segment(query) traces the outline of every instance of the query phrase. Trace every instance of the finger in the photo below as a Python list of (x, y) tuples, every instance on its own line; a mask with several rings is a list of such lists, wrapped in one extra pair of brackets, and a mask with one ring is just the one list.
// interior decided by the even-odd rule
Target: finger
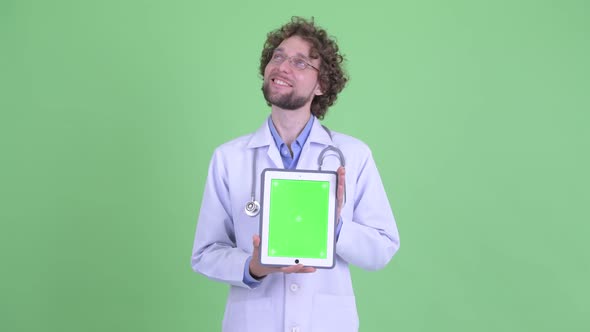
[(338, 175), (338, 185), (337, 196), (339, 203), (341, 203), (343, 199), (345, 184), (345, 168), (341, 166), (340, 166), (337, 171)]
[(312, 273), (316, 271), (316, 268), (303, 266), (302, 264), (292, 265), (294, 266), (284, 267), (279, 270), (284, 273), (290, 274), (291, 273)]
[(338, 187), (337, 196), (337, 205), (338, 209), (341, 209), (343, 207), (344, 203), (344, 187), (343, 185), (339, 185)]
[(253, 250), (252, 257), (255, 258), (259, 257), (259, 250), (260, 242), (260, 238), (258, 235), (254, 235), (253, 238)]
[(291, 273), (312, 273), (316, 271), (317, 270), (313, 267), (307, 267), (305, 266)]
[(344, 167), (342, 166), (341, 166), (337, 169), (337, 173), (340, 181), (341, 178), (343, 180), (345, 176), (346, 171)]
[(305, 266), (301, 264), (296, 264), (298, 265), (294, 265), (286, 267), (281, 268), (283, 273), (298, 273), (306, 268)]
[(304, 267), (302, 264), (296, 264), (298, 265), (287, 266), (289, 267), (284, 267), (280, 268), (281, 272), (288, 273), (295, 273)]
[(316, 268), (312, 267), (305, 267), (303, 268), (296, 273), (312, 273), (316, 271)]

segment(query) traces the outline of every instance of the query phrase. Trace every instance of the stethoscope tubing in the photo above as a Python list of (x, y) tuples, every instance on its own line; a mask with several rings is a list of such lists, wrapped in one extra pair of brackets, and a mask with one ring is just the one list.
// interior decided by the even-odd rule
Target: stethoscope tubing
[[(251, 190), (251, 199), (247, 202), (244, 210), (247, 215), (251, 217), (254, 217), (258, 215), (260, 211), (260, 204), (255, 198), (256, 182), (257, 176), (256, 172), (257, 164), (258, 148), (254, 148), (252, 167)], [(345, 168), (345, 159), (343, 154), (341, 150), (333, 145), (329, 145), (321, 151), (318, 157), (318, 170), (321, 171), (322, 169), (323, 162), (326, 156), (326, 153), (330, 151), (336, 152), (341, 166)], [(331, 137), (330, 131), (325, 127), (324, 128), (329, 133)]]

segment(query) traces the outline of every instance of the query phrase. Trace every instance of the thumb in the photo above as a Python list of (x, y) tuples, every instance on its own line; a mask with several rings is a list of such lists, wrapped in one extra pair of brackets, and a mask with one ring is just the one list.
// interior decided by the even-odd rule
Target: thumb
[(260, 239), (259, 235), (253, 235), (253, 246), (254, 250), (257, 250), (259, 248), (260, 244)]

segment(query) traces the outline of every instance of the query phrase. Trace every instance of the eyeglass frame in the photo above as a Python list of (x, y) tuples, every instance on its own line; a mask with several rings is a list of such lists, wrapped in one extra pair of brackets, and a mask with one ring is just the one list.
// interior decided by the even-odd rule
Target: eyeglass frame
[[(307, 61), (306, 61), (304, 57), (299, 55), (289, 56), (281, 52), (274, 51), (271, 56), (270, 60), (268, 61), (278, 65), (282, 64), (285, 60), (287, 60), (292, 68), (302, 71), (310, 67), (314, 69), (319, 72), (320, 70), (316, 67), (312, 65)], [(294, 63), (294, 59), (298, 59), (300, 60), (306, 65), (305, 68), (301, 68), (297, 67)], [(284, 58), (280, 62), (276, 60), (275, 59), (276, 56), (281, 56)]]

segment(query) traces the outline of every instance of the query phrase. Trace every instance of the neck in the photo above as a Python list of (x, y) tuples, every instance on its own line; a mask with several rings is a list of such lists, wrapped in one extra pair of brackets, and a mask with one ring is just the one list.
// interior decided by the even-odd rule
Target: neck
[(271, 113), (271, 119), (282, 140), (290, 147), (301, 132), (309, 120), (311, 115), (310, 109), (290, 110), (284, 110), (273, 107)]

